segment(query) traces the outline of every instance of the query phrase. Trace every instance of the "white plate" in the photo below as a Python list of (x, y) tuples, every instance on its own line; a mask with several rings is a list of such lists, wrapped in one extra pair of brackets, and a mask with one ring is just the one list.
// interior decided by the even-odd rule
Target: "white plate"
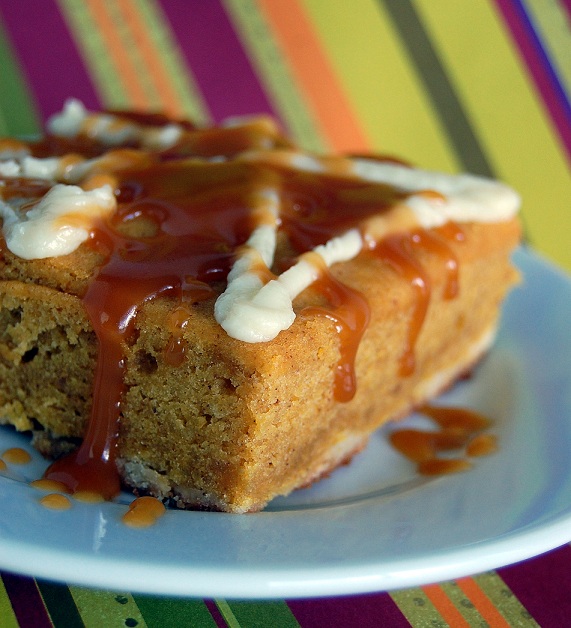
[[(153, 528), (132, 530), (120, 522), (128, 498), (98, 506), (77, 503), (68, 511), (50, 511), (37, 504), (41, 494), (25, 483), (39, 476), (45, 465), (35, 453), (32, 464), (11, 468), (0, 480), (0, 569), (100, 588), (189, 596), (256, 598), (321, 596), (387, 590), (458, 577), (505, 565), (536, 555), (571, 540), (571, 333), (571, 280), (525, 249), (514, 256), (525, 275), (525, 283), (514, 291), (508, 300), (497, 344), (472, 379), (459, 385), (440, 402), (472, 407), (497, 420), (494, 429), (499, 436), (501, 448), (498, 454), (480, 460), (474, 469), (467, 473), (427, 480), (418, 477), (411, 466), (388, 446), (383, 431), (375, 435), (366, 451), (350, 465), (314, 487), (273, 502), (266, 512), (250, 515), (169, 511)], [(23, 437), (6, 428), (0, 431), (0, 448), (29, 445)]]

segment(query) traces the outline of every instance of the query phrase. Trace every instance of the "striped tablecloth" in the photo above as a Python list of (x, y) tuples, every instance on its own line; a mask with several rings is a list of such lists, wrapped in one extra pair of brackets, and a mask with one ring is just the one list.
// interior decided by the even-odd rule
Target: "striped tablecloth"
[[(31, 134), (72, 95), (91, 108), (154, 108), (202, 122), (217, 121), (231, 115), (267, 112), (277, 117), (299, 144), (314, 150), (393, 153), (429, 169), (465, 170), (501, 178), (520, 191), (523, 198), (523, 217), (528, 243), (561, 266), (571, 271), (571, 33), (571, 5), (568, 0), (0, 0), (0, 135)], [(108, 592), (50, 583), (4, 573), (0, 585), (0, 626), (356, 626), (497, 626), (568, 626), (571, 615), (571, 548), (566, 546), (525, 563), (449, 582), (394, 592), (321, 600), (256, 602), (157, 598), (125, 592)]]

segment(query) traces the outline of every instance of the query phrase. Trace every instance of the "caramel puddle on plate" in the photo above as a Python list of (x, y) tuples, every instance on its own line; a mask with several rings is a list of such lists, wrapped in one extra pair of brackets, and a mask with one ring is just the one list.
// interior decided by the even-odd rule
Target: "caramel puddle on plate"
[(23, 465), (29, 463), (32, 459), (30, 454), (24, 449), (18, 447), (14, 447), (6, 450), (2, 455), (3, 461), (12, 464)]
[[(73, 506), (72, 500), (88, 504), (97, 504), (106, 501), (103, 495), (93, 491), (81, 490), (71, 494), (67, 486), (63, 483), (43, 478), (32, 482), (29, 485), (41, 491), (49, 492), (38, 501), (43, 507), (53, 510), (67, 510)], [(153, 497), (146, 496), (135, 499), (121, 518), (122, 523), (131, 528), (146, 528), (154, 525), (165, 512), (165, 507), (161, 501)]]
[[(72, 500), (88, 504), (97, 504), (106, 501), (103, 495), (93, 491), (82, 490), (71, 493), (66, 485), (57, 481), (44, 478), (31, 482), (29, 486), (48, 493), (38, 500), (43, 507), (53, 510), (67, 510), (73, 506)], [(133, 528), (145, 528), (154, 525), (165, 512), (165, 507), (161, 501), (153, 497), (141, 497), (134, 500), (130, 505), (126, 513), (121, 517), (121, 521), (126, 525)]]
[[(104, 496), (94, 491), (80, 490), (72, 493), (64, 483), (46, 478), (42, 478), (29, 482), (30, 486), (46, 494), (39, 499), (39, 504), (45, 508), (52, 510), (69, 510), (73, 505), (73, 501), (91, 504), (101, 503), (105, 501)], [(135, 499), (130, 505), (126, 513), (121, 517), (121, 521), (126, 525), (133, 528), (145, 528), (154, 525), (163, 515), (166, 509), (161, 501), (153, 497), (146, 496)], [(32, 459), (31, 455), (25, 450), (21, 448), (12, 448), (5, 451), (0, 461), (0, 471), (7, 469), (7, 465), (4, 459), (11, 464), (28, 464)]]
[(49, 493), (41, 498), (38, 502), (44, 507), (53, 510), (66, 510), (72, 508), (72, 503), (69, 498), (65, 495), (58, 493)]
[(136, 499), (131, 503), (128, 510), (122, 517), (122, 522), (129, 527), (140, 528), (148, 527), (154, 525), (158, 519), (164, 515), (166, 509), (163, 503), (154, 497), (144, 496)]
[[(427, 476), (444, 475), (466, 471), (472, 468), (473, 462), (469, 459), (494, 454), (498, 448), (497, 436), (485, 432), (492, 424), (490, 419), (472, 410), (461, 408), (424, 405), (418, 411), (432, 420), (438, 430), (428, 430), (404, 428), (393, 432), (389, 438), (391, 445), (404, 456), (417, 464), (417, 470), (419, 474)], [(457, 452), (457, 457), (441, 456), (445, 452)]]

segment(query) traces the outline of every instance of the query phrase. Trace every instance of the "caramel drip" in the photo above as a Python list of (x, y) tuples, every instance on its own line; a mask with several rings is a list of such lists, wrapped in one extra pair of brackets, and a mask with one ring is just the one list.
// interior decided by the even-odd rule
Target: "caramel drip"
[(174, 310), (169, 317), (167, 323), (168, 330), (172, 335), (163, 353), (164, 359), (166, 363), (172, 366), (178, 367), (184, 362), (188, 348), (188, 344), (183, 335), (189, 321), (190, 313), (187, 308), (181, 305)]
[(330, 307), (322, 307), (312, 306), (305, 308), (302, 312), (302, 316), (316, 315), (325, 317), (333, 322), (339, 339), (340, 358), (336, 366), (334, 382), (334, 398), (340, 402), (346, 402), (351, 400), (356, 392), (355, 360), (362, 336), (368, 324), (370, 316), (370, 311), (367, 301), (362, 294), (337, 281), (329, 272), (323, 271), (321, 276), (314, 285), (315, 289), (325, 296), (330, 303)]
[(457, 258), (445, 239), (461, 240), (461, 230), (454, 225), (438, 231), (419, 230), (409, 233), (390, 236), (377, 243), (373, 243), (371, 249), (375, 255), (387, 263), (409, 283), (415, 294), (405, 347), (400, 362), (400, 375), (404, 377), (412, 375), (416, 367), (415, 346), (427, 313), (432, 291), (430, 278), (425, 270), (415, 257), (415, 249), (421, 249), (439, 258), (444, 266), (445, 280), (443, 291), (443, 298), (449, 300), (457, 296), (459, 289), (458, 272), (459, 268)]
[[(454, 407), (440, 407), (428, 405), (419, 408), (421, 413), (431, 418), (440, 430), (400, 429), (390, 434), (390, 441), (393, 447), (411, 461), (416, 463), (418, 472), (423, 475), (440, 475), (464, 471), (470, 468), (472, 464), (467, 458), (489, 455), (497, 450), (497, 439), (494, 434), (481, 433), (491, 425), (490, 419), (470, 409)], [(441, 456), (442, 452), (462, 451), (464, 456), (453, 458)]]
[[(80, 490), (98, 492), (108, 499), (118, 494), (120, 489), (119, 480), (114, 463), (122, 396), (124, 391), (123, 376), (125, 366), (124, 359), (124, 345), (131, 331), (138, 309), (143, 303), (160, 295), (171, 295), (179, 299), (187, 289), (185, 277), (176, 276), (178, 264), (176, 250), (184, 245), (175, 236), (166, 238), (159, 254), (150, 254), (142, 241), (139, 246), (130, 246), (130, 242), (113, 246), (110, 259), (90, 285), (83, 301), (99, 340), (99, 354), (96, 368), (92, 412), (87, 432), (79, 449), (70, 455), (53, 463), (46, 472), (45, 477), (64, 483), (74, 492)], [(210, 265), (206, 270), (218, 271), (220, 258), (218, 254), (211, 262), (206, 255), (204, 260)], [(101, 242), (108, 238), (109, 230), (95, 234), (95, 239)], [(192, 270), (197, 264), (189, 263), (185, 270)]]
[(401, 234), (388, 237), (375, 245), (374, 254), (387, 263), (401, 276), (408, 282), (414, 293), (412, 311), (405, 342), (405, 347), (400, 359), (400, 367), (399, 372), (401, 376), (406, 377), (412, 375), (416, 367), (415, 350), (416, 342), (421, 330), (428, 308), (431, 291), (431, 282), (426, 272), (414, 257), (413, 248), (418, 241), (416, 234)]
[(445, 281), (443, 291), (443, 298), (446, 300), (454, 299), (458, 294), (459, 290), (458, 271), (458, 260), (448, 244), (436, 232), (428, 231), (415, 232), (412, 237), (415, 245), (436, 256), (440, 259), (444, 267), (445, 275)]
[(197, 303), (212, 298), (215, 294), (212, 288), (203, 282), (193, 281), (192, 278), (186, 277), (186, 287), (182, 294), (183, 303), (174, 309), (167, 319), (167, 328), (171, 335), (170, 339), (163, 353), (164, 360), (167, 364), (177, 367), (181, 365), (186, 358), (188, 348), (188, 344), (184, 337), (184, 333), (189, 323), (191, 313), (190, 308), (193, 303)]
[(439, 227), (434, 228), (433, 231), (443, 238), (451, 242), (461, 243), (465, 241), (466, 236), (464, 231), (460, 225), (453, 221), (449, 221)]

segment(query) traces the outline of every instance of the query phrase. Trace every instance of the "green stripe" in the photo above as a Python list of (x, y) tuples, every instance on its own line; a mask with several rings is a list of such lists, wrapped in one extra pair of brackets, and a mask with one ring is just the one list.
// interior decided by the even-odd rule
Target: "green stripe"
[(256, 602), (215, 600), (220, 611), (230, 628), (266, 628), (270, 626), (278, 626), (281, 628), (299, 628), (299, 624), (285, 601), (272, 601)]
[(143, 595), (134, 595), (134, 599), (146, 623), (149, 628), (176, 628), (190, 626), (194, 628), (216, 628), (216, 624), (204, 602), (200, 600), (196, 600), (156, 597)]
[(447, 628), (447, 624), (426, 595), (420, 588), (412, 588), (403, 590), (390, 592), (391, 597), (412, 627), (417, 627), (422, 628), (430, 626), (432, 628)]
[(522, 628), (539, 628), (537, 623), (511, 590), (497, 573), (493, 571), (474, 576), (473, 578), (494, 605), (506, 620), (510, 626), (516, 626)]
[(288, 132), (298, 144), (308, 150), (320, 152), (326, 149), (327, 143), (319, 134), (302, 95), (291, 75), (287, 64), (254, 0), (223, 0), (229, 14), (262, 84), (272, 103), (288, 128)]
[(40, 131), (39, 117), (33, 103), (33, 98), (24, 78), (20, 65), (8, 39), (4, 26), (0, 20), (0, 135), (10, 135), (14, 136), (36, 134)]
[(140, 87), (148, 100), (150, 108), (156, 109), (160, 102), (160, 96), (157, 92), (155, 87), (146, 70), (146, 64), (136, 40), (132, 32), (128, 21), (126, 21), (115, 0), (99, 0), (99, 2), (105, 5), (106, 10), (114, 25), (116, 34), (121, 42), (121, 47), (125, 52), (135, 70)]
[(87, 8), (81, 0), (57, 0), (61, 11), (68, 25), (71, 34), (75, 41), (99, 95), (105, 106), (109, 108), (125, 108), (129, 107), (129, 101), (120, 77), (109, 55), (105, 44)]
[(464, 169), (484, 176), (493, 177), (493, 170), (478, 139), (475, 134), (462, 104), (431, 42), (430, 38), (415, 9), (411, 0), (377, 0), (383, 4), (397, 29), (417, 72), (418, 76), (431, 100), (439, 120)]
[(142, 0), (138, 5), (141, 17), (144, 21), (148, 34), (160, 56), (161, 62), (175, 90), (185, 114), (196, 123), (203, 124), (210, 121), (210, 116), (206, 105), (192, 73), (192, 68), (187, 67), (160, 6), (153, 0)]
[(240, 624), (226, 600), (221, 599), (217, 599), (215, 602), (226, 623), (228, 628), (240, 628)]
[(46, 608), (55, 627), (76, 628), (84, 628), (83, 623), (73, 598), (67, 586), (39, 580), (36, 580), (37, 587), (43, 599)]
[(100, 591), (72, 586), (68, 587), (79, 612), (85, 628), (98, 628), (115, 626), (143, 628), (147, 626), (135, 601), (129, 593), (121, 593), (105, 591)]
[(3, 582), (0, 577), (0, 628), (18, 628), (18, 624), (9, 598)]

